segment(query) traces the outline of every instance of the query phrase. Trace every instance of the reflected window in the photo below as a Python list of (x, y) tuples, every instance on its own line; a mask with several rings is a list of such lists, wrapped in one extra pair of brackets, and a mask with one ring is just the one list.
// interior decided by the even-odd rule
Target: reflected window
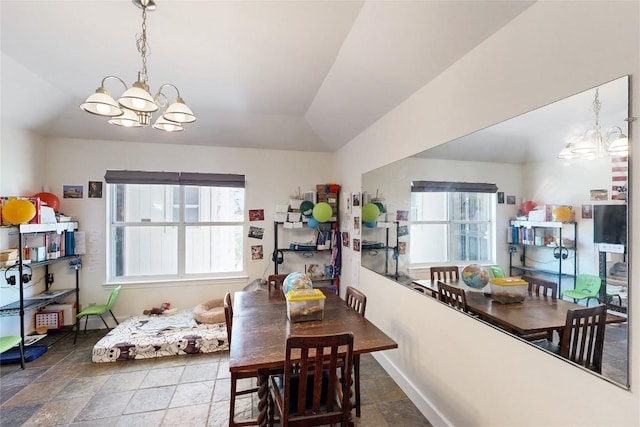
[[(411, 203), (412, 209), (410, 236), (410, 264), (415, 265), (441, 263), (460, 264), (472, 262), (494, 264), (495, 242), (493, 235), (495, 219), (496, 189), (494, 184), (446, 183), (425, 181), (412, 183)], [(472, 191), (457, 191), (466, 189)]]

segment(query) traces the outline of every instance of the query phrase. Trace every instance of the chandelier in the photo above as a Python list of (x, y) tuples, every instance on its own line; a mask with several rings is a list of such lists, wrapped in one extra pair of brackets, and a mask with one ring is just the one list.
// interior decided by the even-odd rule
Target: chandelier
[(561, 159), (582, 158), (591, 159), (602, 158), (606, 152), (611, 156), (626, 156), (628, 153), (628, 138), (619, 126), (613, 126), (607, 131), (606, 136), (603, 136), (599, 122), (599, 115), (602, 105), (599, 96), (598, 88), (596, 88), (594, 102), (593, 100), (592, 108), (595, 114), (595, 124), (593, 128), (587, 131), (582, 139), (576, 143), (569, 143), (560, 152), (557, 157)]
[[(197, 119), (181, 97), (179, 91), (175, 85), (167, 83), (161, 86), (153, 97), (148, 86), (147, 59), (149, 51), (146, 32), (146, 22), (147, 10), (152, 11), (156, 9), (155, 0), (131, 0), (134, 4), (142, 9), (142, 32), (138, 37), (136, 42), (138, 51), (142, 59), (142, 67), (138, 74), (138, 80), (129, 88), (123, 80), (115, 76), (108, 76), (103, 79), (99, 88), (80, 105), (83, 110), (96, 115), (110, 118), (108, 122), (115, 125), (127, 127), (147, 127), (151, 122), (152, 113), (164, 108), (163, 113), (158, 117), (152, 127), (159, 130), (171, 132), (182, 131), (184, 123), (192, 123)], [(116, 102), (105, 88), (106, 81), (112, 79), (117, 80), (124, 86), (125, 90)], [(177, 94), (175, 100), (170, 104), (167, 94), (163, 91), (168, 88), (173, 88)]]

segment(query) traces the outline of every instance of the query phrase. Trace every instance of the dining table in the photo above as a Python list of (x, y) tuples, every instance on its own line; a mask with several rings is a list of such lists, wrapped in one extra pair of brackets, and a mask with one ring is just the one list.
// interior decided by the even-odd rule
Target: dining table
[(287, 314), (287, 303), (284, 293), (279, 289), (234, 292), (233, 301), (233, 315), (229, 367), (232, 378), (241, 372), (256, 371), (259, 385), (258, 424), (262, 426), (267, 424), (268, 377), (271, 373), (284, 371), (286, 340), (291, 335), (319, 335), (352, 332), (354, 337), (354, 355), (358, 355), (397, 348), (398, 344), (370, 321), (351, 308), (337, 295), (328, 288), (320, 288), (325, 296), (323, 320), (296, 322), (289, 321)]
[[(563, 329), (566, 323), (567, 310), (584, 308), (584, 306), (565, 300), (526, 292), (523, 302), (507, 304), (501, 303), (492, 299), (490, 294), (467, 286), (463, 281), (459, 279), (445, 282), (450, 285), (464, 288), (468, 312), (487, 322), (517, 335), (527, 335), (542, 332), (551, 332)], [(412, 285), (418, 291), (429, 294), (437, 298), (438, 292), (437, 281), (425, 280), (415, 280)], [(610, 313), (607, 313), (606, 323), (622, 323), (628, 321), (625, 317)]]

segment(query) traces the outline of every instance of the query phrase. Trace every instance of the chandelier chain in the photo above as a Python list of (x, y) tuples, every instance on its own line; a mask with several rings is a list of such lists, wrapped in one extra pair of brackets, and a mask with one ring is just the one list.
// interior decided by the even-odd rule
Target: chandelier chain
[(146, 7), (143, 3), (142, 8), (142, 32), (139, 36), (136, 41), (137, 48), (142, 58), (142, 68), (140, 73), (140, 77), (145, 83), (148, 81), (147, 68), (147, 57), (149, 53), (149, 46), (147, 42), (146, 31), (146, 18), (147, 14), (146, 11)]

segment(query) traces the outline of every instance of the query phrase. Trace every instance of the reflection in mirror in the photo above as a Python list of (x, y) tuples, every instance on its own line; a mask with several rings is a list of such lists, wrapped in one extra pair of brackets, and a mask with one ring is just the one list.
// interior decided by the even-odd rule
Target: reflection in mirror
[[(463, 273), (467, 265), (479, 266), (492, 278), (502, 274), (508, 277), (533, 277), (557, 285), (558, 299), (543, 302), (561, 312), (560, 320), (543, 315), (544, 325), (525, 326), (504, 320), (512, 306), (500, 303), (491, 296), (493, 282), (487, 285), (460, 280), (456, 284), (466, 290), (468, 310), (484, 321), (526, 339), (530, 336), (550, 338), (557, 346), (567, 310), (605, 303), (608, 309), (601, 373), (604, 378), (628, 388), (628, 354), (627, 313), (628, 299), (627, 228), (629, 215), (626, 204), (628, 168), (627, 160), (629, 101), (629, 77), (625, 76), (541, 108), (366, 173), (362, 178), (362, 205), (375, 204), (377, 217), (368, 219), (362, 226), (361, 265), (431, 297), (437, 296), (437, 283), (431, 283), (429, 272), (431, 266), (454, 265)], [(519, 307), (528, 307), (534, 297), (528, 294)]]

